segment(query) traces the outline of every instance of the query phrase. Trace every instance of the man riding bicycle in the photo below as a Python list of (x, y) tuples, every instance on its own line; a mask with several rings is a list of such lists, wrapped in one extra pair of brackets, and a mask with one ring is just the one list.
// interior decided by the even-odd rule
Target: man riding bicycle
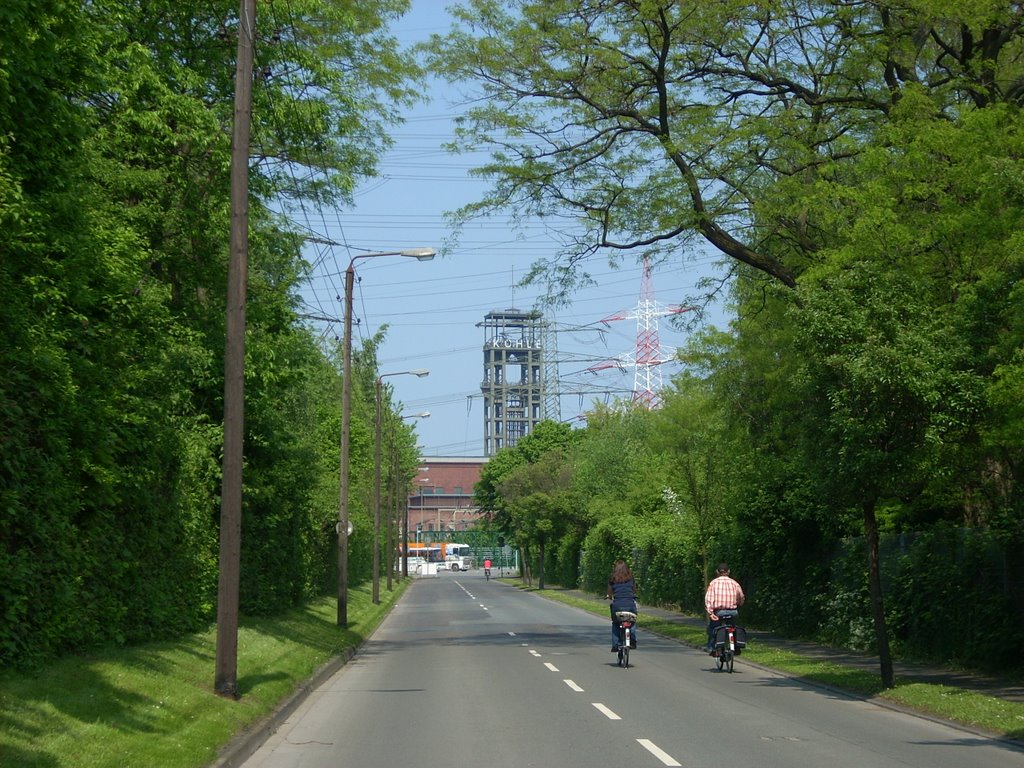
[(739, 583), (730, 577), (730, 569), (726, 563), (720, 563), (716, 569), (717, 577), (710, 582), (707, 589), (705, 599), (706, 610), (709, 617), (707, 644), (708, 653), (714, 655), (714, 639), (715, 631), (722, 623), (720, 612), (729, 611), (729, 616), (735, 616), (738, 608), (743, 605), (745, 598), (743, 591)]
[(491, 561), (489, 558), (484, 560), (484, 566), (485, 578), (489, 579), (491, 570)]

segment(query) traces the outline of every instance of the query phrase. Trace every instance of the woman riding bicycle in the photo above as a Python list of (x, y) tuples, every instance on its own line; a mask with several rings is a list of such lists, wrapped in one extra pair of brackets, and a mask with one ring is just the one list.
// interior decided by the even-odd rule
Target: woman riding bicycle
[[(635, 579), (624, 560), (620, 559), (615, 562), (612, 573), (609, 579), (606, 598), (612, 601), (610, 607), (612, 626), (612, 652), (619, 652), (620, 624), (616, 618), (616, 613), (620, 611), (629, 611), (634, 613), (638, 611), (636, 602), (637, 590)], [(635, 647), (635, 626), (630, 647)]]

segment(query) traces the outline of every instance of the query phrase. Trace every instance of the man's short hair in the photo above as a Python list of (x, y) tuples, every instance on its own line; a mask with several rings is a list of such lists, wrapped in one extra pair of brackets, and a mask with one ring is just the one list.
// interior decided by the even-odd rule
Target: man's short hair
[(722, 574), (730, 572), (729, 566), (725, 563), (720, 563), (717, 567), (717, 573)]

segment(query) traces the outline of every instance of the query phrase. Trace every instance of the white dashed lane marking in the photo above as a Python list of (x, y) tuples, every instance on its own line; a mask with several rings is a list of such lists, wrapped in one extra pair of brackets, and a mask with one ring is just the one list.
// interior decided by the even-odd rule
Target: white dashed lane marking
[(666, 766), (673, 766), (678, 767), (683, 765), (658, 747), (648, 739), (637, 739), (637, 742), (657, 758)]
[(609, 720), (621, 720), (621, 717), (619, 716), (603, 704), (597, 702), (593, 702), (592, 705), (606, 716)]

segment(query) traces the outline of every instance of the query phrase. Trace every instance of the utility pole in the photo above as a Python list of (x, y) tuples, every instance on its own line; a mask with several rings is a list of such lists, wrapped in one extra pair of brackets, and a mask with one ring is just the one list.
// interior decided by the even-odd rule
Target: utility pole
[(337, 525), (338, 544), (337, 549), (337, 564), (338, 576), (336, 622), (339, 627), (348, 628), (347, 607), (348, 577), (349, 495), (351, 386), (353, 378), (351, 348), (351, 321), (353, 297), (354, 273), (354, 264), (351, 260), (345, 273), (345, 284), (343, 338), (343, 365), (339, 497), (339, 521)]
[(226, 319), (226, 342), (224, 396), (224, 440), (222, 474), (215, 691), (220, 695), (237, 698), (237, 666), (244, 417), (244, 375), (248, 245), (248, 182), (254, 52), (255, 0), (241, 0), (239, 13), (230, 186), (231, 217)]

